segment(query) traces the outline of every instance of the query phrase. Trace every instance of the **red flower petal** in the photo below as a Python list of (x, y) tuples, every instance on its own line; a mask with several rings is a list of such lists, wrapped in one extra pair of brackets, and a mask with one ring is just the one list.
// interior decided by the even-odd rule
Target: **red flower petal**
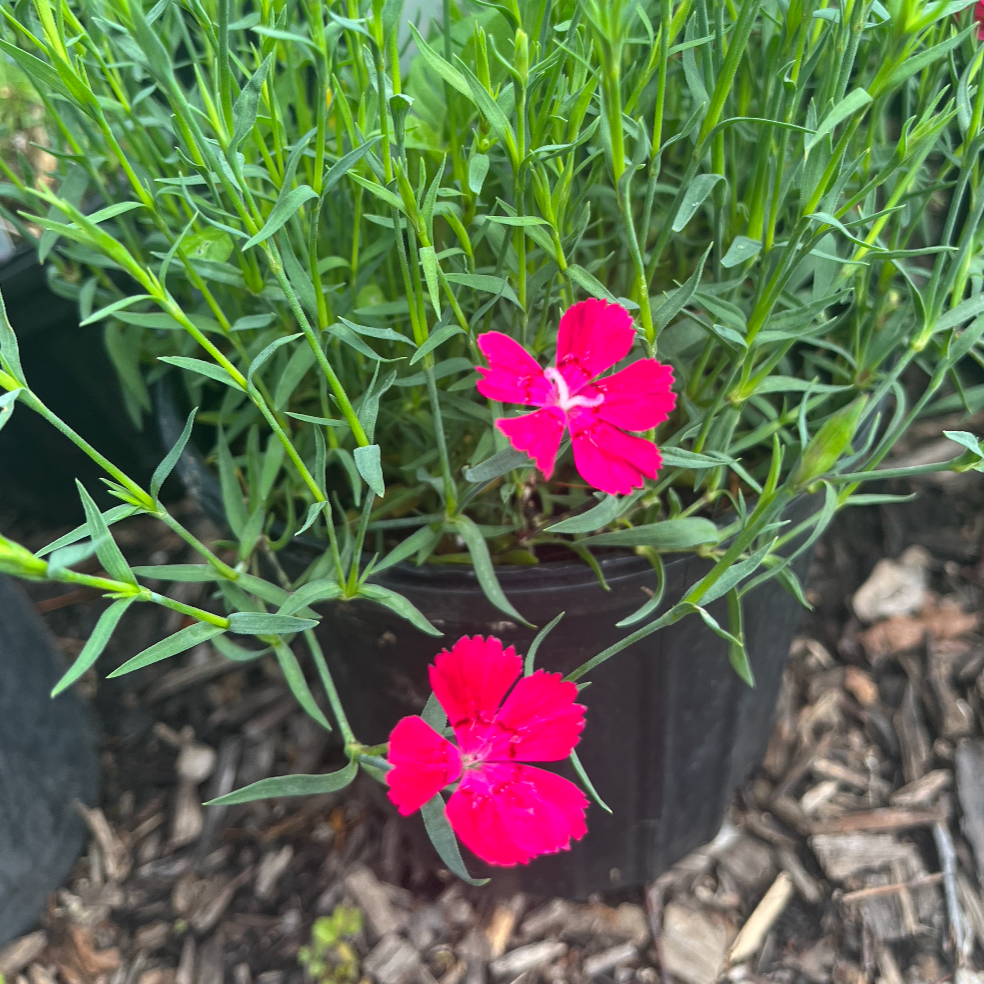
[(494, 637), (484, 638), (477, 635), (472, 638), (465, 636), (458, 640), (450, 651), (445, 650), (438, 654), (429, 672), (432, 689), (455, 730), (462, 753), (468, 754), (472, 751), (471, 732), (476, 725), (486, 725), (492, 722), (505, 695), (511, 685), (521, 673), (523, 663), (511, 646), (504, 650), (500, 640)]
[(630, 315), (622, 306), (598, 299), (590, 299), (574, 305), (565, 312), (560, 321), (557, 350), (557, 367), (567, 380), (572, 395), (584, 384), (625, 357), (632, 347), (635, 336)]
[(596, 408), (595, 413), (603, 420), (623, 430), (644, 431), (657, 426), (665, 420), (676, 404), (676, 395), (672, 392), (673, 374), (672, 368), (653, 359), (641, 359), (614, 374), (595, 381), (591, 387), (604, 395), (604, 402)]
[(415, 812), (448, 784), (457, 780), (461, 773), (461, 758), (457, 748), (434, 730), (420, 716), (410, 716), (399, 721), (391, 733), (388, 758), (392, 767), (387, 774), (388, 796), (403, 816)]
[(516, 418), (500, 418), (495, 421), (496, 425), (506, 436), (515, 449), (527, 452), (546, 479), (551, 477), (554, 469), (556, 457), (566, 424), (566, 418), (562, 410), (554, 406), (543, 408)]
[(491, 864), (509, 866), (526, 862), (537, 855), (557, 852), (569, 848), (572, 839), (578, 839), (586, 833), (584, 814), (588, 804), (586, 797), (572, 782), (544, 770), (519, 764), (489, 764), (475, 770), (468, 770), (447, 805), (448, 820), (460, 839), (479, 857)]
[(542, 405), (547, 402), (554, 390), (539, 364), (518, 342), (501, 332), (487, 332), (478, 337), (477, 344), (490, 363), (489, 367), (475, 367), (482, 378), (476, 383), (480, 393), (490, 399), (506, 402), (530, 405)]
[(596, 411), (586, 410), (571, 415), (574, 458), (577, 471), (586, 482), (596, 488), (611, 494), (626, 494), (644, 485), (644, 478), (654, 478), (662, 464), (661, 456), (653, 442), (629, 435), (598, 418)]
[(558, 761), (567, 758), (577, 742), (584, 727), (585, 706), (575, 703), (578, 691), (574, 683), (563, 681), (561, 674), (539, 670), (529, 676), (521, 678), (507, 698), (487, 734), (490, 745), (486, 761)]

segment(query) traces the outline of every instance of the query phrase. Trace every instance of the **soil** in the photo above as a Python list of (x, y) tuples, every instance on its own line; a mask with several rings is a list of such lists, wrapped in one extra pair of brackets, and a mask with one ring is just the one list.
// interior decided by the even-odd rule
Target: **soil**
[[(583, 901), (511, 895), (463, 885), (410, 842), (407, 828), (366, 776), (342, 794), (202, 810), (201, 801), (269, 775), (328, 771), (342, 763), (340, 745), (299, 711), (272, 661), (231, 666), (207, 646), (116, 680), (105, 673), (180, 625), (180, 616), (152, 606), (131, 607), (98, 668), (78, 684), (102, 726), (103, 783), (99, 808), (86, 813), (92, 841), (35, 932), (0, 950), (0, 972), (10, 984), (341, 984), (435, 984), (575, 982), (712, 984), (721, 979), (801, 984), (984, 982), (984, 741), (980, 708), (984, 695), (984, 559), (984, 477), (971, 473), (882, 490), (918, 494), (910, 501), (845, 509), (817, 547), (801, 632), (794, 642), (766, 761), (735, 794), (732, 812), (718, 838), (647, 887)], [(79, 652), (106, 602), (56, 584), (27, 586), (68, 660)], [(153, 521), (135, 518), (113, 528), (130, 562), (155, 565), (185, 560), (183, 543)], [(64, 532), (11, 516), (0, 518), (4, 531), (34, 549)], [(208, 605), (201, 585), (158, 585), (184, 602)], [(218, 532), (186, 502), (183, 518), (203, 540), (215, 540)]]

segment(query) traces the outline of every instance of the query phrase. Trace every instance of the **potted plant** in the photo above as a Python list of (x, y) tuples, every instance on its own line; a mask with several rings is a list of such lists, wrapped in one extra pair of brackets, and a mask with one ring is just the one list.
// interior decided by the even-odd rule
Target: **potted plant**
[[(482, 859), (521, 870), (578, 893), (643, 881), (715, 832), (731, 787), (760, 753), (799, 603), (803, 560), (837, 508), (882, 499), (856, 491), (866, 479), (982, 467), (976, 437), (956, 431), (954, 460), (913, 470), (885, 467), (895, 440), (939, 399), (964, 399), (963, 363), (978, 359), (984, 307), (979, 268), (981, 56), (965, 4), (868, 3), (546, 0), (452, 3), (403, 71), (400, 1), (161, 4), (33, 1), (7, 11), (0, 48), (54, 98), (64, 166), (58, 190), (21, 184), (22, 211), (64, 249), (86, 324), (105, 321), (137, 336), (127, 385), (138, 388), (169, 377), (184, 406), (171, 448), (149, 484), (138, 483), (75, 434), (69, 436), (102, 466), (121, 505), (102, 513), (82, 488), (88, 523), (34, 556), (6, 541), (4, 570), (98, 586), (116, 599), (65, 682), (93, 664), (120, 613), (134, 601), (178, 605), (141, 585), (141, 577), (214, 583), (216, 605), (180, 609), (193, 623), (113, 672), (129, 672), (208, 640), (234, 661), (272, 650), (300, 703), (321, 725), (341, 730), (349, 765), (332, 775), (267, 780), (229, 799), (344, 789), (362, 767), (380, 778), (403, 813), (418, 809), (445, 863), (465, 875), (452, 827)], [(158, 500), (161, 483), (179, 463), (191, 474), (196, 444), (218, 477), (229, 542), (200, 544)], [(160, 517), (201, 556), (202, 564), (130, 569), (112, 542), (111, 524), (139, 510)], [(69, 432), (31, 390), (10, 329), (2, 329), (2, 410), (34, 410)], [(529, 763), (565, 759), (579, 787)], [(95, 579), (72, 566), (93, 550), (107, 571)], [(108, 205), (85, 215), (77, 198), (90, 186)]]

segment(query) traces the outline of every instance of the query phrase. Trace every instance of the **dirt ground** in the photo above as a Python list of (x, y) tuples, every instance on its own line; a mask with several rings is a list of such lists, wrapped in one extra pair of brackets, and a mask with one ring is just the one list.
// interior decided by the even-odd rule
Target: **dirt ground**
[[(232, 665), (205, 644), (187, 655), (112, 681), (105, 672), (179, 625), (169, 612), (145, 605), (132, 608), (99, 668), (79, 684), (103, 729), (101, 805), (86, 814), (91, 842), (36, 931), (0, 950), (0, 972), (9, 984), (408, 984), (668, 983), (711, 984), (717, 980), (833, 984), (984, 984), (984, 751), (981, 706), (984, 695), (984, 507), (984, 476), (972, 474), (923, 481), (910, 502), (843, 512), (818, 547), (808, 592), (812, 605), (793, 648), (763, 768), (736, 792), (730, 816), (717, 839), (645, 888), (582, 902), (514, 895), (465, 886), (407, 840), (407, 828), (367, 779), (340, 795), (202, 809), (201, 801), (269, 775), (326, 771), (341, 760), (335, 740), (301, 714), (272, 662)], [(77, 655), (105, 604), (92, 594), (33, 584), (30, 591), (68, 659)], [(161, 526), (138, 518), (115, 527), (131, 561), (159, 565), (183, 560), (183, 544)], [(13, 516), (2, 528), (37, 548), (62, 532)], [(193, 603), (202, 585), (176, 584), (158, 588)], [(216, 535), (188, 504), (184, 518), (204, 537)], [(916, 431), (909, 453), (933, 454)]]

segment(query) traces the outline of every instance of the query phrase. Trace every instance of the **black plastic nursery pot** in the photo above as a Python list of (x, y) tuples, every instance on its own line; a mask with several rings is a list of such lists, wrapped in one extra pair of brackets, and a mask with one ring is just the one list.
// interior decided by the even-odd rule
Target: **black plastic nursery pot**
[[(477, 875), (490, 875), (501, 889), (578, 897), (647, 883), (719, 831), (734, 789), (763, 758), (789, 649), (802, 611), (800, 603), (774, 578), (744, 598), (742, 626), (756, 685), (749, 688), (730, 666), (726, 643), (694, 615), (636, 642), (589, 674), (579, 699), (587, 706), (587, 724), (578, 747), (579, 759), (611, 814), (592, 802), (588, 815), (588, 834), (569, 851), (540, 858), (519, 868), (490, 870), (469, 855), (469, 868)], [(429, 637), (384, 607), (362, 600), (326, 605), (317, 633), (356, 736), (369, 744), (385, 741), (399, 718), (421, 712), (430, 693), (427, 668), (439, 651), (466, 635), (495, 635), (524, 655), (537, 631), (511, 621), (488, 602), (471, 567), (455, 565), (417, 567), (405, 561), (373, 578), (373, 582), (404, 595), (445, 635)], [(657, 575), (648, 560), (626, 552), (601, 558), (607, 591), (590, 568), (579, 562), (497, 567), (498, 580), (515, 607), (533, 624), (542, 627), (562, 611), (566, 614), (538, 648), (537, 667), (567, 673), (638, 628), (618, 629), (615, 624), (636, 611), (657, 587)], [(216, 521), (223, 522), (218, 481), (191, 444), (177, 465), (184, 486)], [(664, 609), (675, 603), (710, 567), (710, 561), (689, 554), (665, 562)], [(155, 389), (159, 429), (167, 445), (175, 441), (184, 423), (168, 386)], [(280, 556), (286, 570), (299, 575), (324, 548), (301, 537)], [(819, 505), (816, 497), (804, 496), (792, 503), (784, 517), (796, 523), (807, 518)], [(728, 624), (724, 601), (708, 606), (719, 624)], [(805, 552), (792, 566), (800, 578), (805, 575), (810, 556)]]
[[(26, 380), (41, 400), (88, 442), (137, 481), (147, 481), (160, 457), (160, 443), (149, 416), (143, 433), (136, 428), (127, 413), (116, 371), (105, 349), (102, 325), (80, 327), (76, 303), (53, 293), (48, 286), (47, 277), (33, 250), (22, 250), (0, 265), (0, 286), (8, 316), (17, 336)], [(103, 473), (82, 451), (40, 416), (21, 406), (0, 433), (0, 506), (56, 523), (76, 523), (84, 518), (74, 479), (79, 478), (104, 509), (119, 503), (104, 491)]]
[(67, 876), (84, 843), (84, 827), (75, 803), (94, 804), (97, 786), (96, 736), (81, 702), (71, 690), (52, 700), (49, 694), (66, 668), (52, 637), (25, 595), (10, 579), (0, 576), (0, 947), (32, 926), (43, 913), (49, 892), (56, 890)]
[[(587, 722), (577, 753), (611, 815), (592, 802), (588, 815), (588, 835), (566, 852), (538, 859), (523, 867), (491, 872), (471, 857), (472, 872), (492, 875), (501, 888), (577, 897), (647, 883), (718, 832), (734, 788), (762, 759), (770, 733), (774, 709), (792, 638), (803, 609), (774, 579), (745, 598), (744, 635), (757, 686), (747, 687), (729, 665), (726, 644), (693, 615), (634, 644), (589, 674), (579, 699), (587, 706)], [(373, 580), (404, 595), (444, 632), (444, 639), (428, 637), (382, 607), (361, 601), (333, 604), (317, 632), (359, 739), (382, 742), (400, 717), (420, 712), (429, 693), (427, 667), (438, 651), (464, 635), (497, 635), (524, 655), (535, 633), (504, 618), (485, 598), (471, 569), (456, 567), (415, 567), (404, 563)], [(531, 567), (497, 569), (508, 598), (527, 619), (541, 627), (561, 612), (567, 613), (539, 648), (536, 666), (567, 673), (631, 632), (614, 626), (637, 609), (656, 586), (656, 575), (647, 560), (629, 554), (602, 560), (608, 591), (585, 564), (544, 563)], [(665, 604), (675, 603), (709, 567), (709, 562), (688, 554), (665, 564)], [(728, 624), (723, 603), (709, 606), (720, 624)], [(809, 514), (805, 501), (794, 511)]]

